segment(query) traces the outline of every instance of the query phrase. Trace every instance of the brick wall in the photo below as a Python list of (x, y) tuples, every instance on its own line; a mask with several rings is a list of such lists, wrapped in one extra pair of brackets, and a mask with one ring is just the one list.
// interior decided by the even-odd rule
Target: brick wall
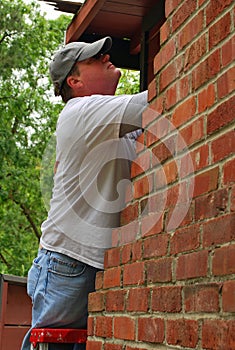
[(145, 132), (137, 141), (138, 157), (132, 168), (132, 185), (126, 196), (127, 203), (121, 218), (122, 227), (113, 231), (113, 248), (106, 252), (104, 272), (98, 274), (96, 282), (96, 292), (91, 294), (89, 300), (88, 339), (87, 350), (193, 349), (235, 350), (235, 195), (235, 130), (235, 61), (235, 6), (233, 0), (166, 0), (166, 21), (160, 30), (161, 50), (154, 60), (155, 79), (149, 84), (149, 100), (151, 105), (142, 118)]

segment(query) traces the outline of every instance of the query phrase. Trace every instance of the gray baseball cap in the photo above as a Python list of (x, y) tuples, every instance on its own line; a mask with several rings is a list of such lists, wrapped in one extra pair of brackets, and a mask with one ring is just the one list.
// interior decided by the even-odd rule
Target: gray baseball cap
[(72, 42), (64, 46), (58, 51), (55, 54), (50, 64), (49, 69), (51, 78), (54, 85), (55, 91), (55, 95), (59, 97), (61, 90), (62, 86), (67, 76), (72, 68), (76, 62), (85, 60), (94, 56), (100, 53), (105, 53), (110, 50), (112, 45), (112, 41), (111, 37), (106, 37), (92, 43), (80, 42)]

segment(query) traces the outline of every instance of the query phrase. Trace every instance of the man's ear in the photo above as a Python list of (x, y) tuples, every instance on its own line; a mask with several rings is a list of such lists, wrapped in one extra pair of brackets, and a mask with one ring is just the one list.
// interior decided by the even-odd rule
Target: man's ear
[(74, 75), (70, 75), (72, 76), (67, 77), (67, 83), (70, 88), (74, 90), (75, 89), (81, 88), (83, 85), (83, 83), (79, 76)]

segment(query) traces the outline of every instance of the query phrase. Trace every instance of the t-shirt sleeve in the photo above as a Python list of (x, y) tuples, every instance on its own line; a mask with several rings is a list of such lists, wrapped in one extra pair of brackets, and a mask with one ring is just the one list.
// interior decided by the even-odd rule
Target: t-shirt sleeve
[(124, 112), (120, 129), (120, 137), (124, 136), (126, 134), (135, 130), (143, 128), (142, 127), (142, 115), (143, 111), (147, 108), (148, 104), (147, 99), (147, 91), (145, 91), (138, 94), (132, 96), (128, 103)]

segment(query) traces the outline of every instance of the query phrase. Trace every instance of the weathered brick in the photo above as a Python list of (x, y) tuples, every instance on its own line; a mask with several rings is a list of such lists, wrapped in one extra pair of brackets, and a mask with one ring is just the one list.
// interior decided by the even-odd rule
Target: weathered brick
[(124, 266), (123, 273), (123, 285), (143, 285), (145, 281), (145, 277), (144, 264), (143, 262), (135, 262)]
[(102, 343), (101, 341), (97, 341), (91, 340), (93, 341), (87, 340), (86, 346), (86, 350), (102, 350)]
[(235, 181), (235, 159), (233, 159), (225, 163), (223, 170), (223, 183), (226, 185), (233, 184)]
[(138, 318), (138, 340), (153, 343), (162, 343), (164, 339), (164, 320), (159, 318), (142, 317), (144, 318)]
[[(227, 71), (220, 77), (218, 78), (217, 83), (218, 96), (220, 99), (226, 96), (230, 93), (235, 90), (235, 79), (233, 78), (235, 75), (235, 67), (232, 67)], [(234, 44), (235, 46), (235, 43)]]
[(134, 198), (136, 199), (142, 197), (147, 194), (151, 192), (153, 187), (153, 176), (152, 174), (150, 175), (145, 176), (140, 179), (136, 180), (134, 183)]
[(203, 246), (205, 247), (209, 247), (215, 245), (226, 243), (227, 243), (235, 239), (235, 214), (231, 215), (227, 215), (212, 219), (203, 224)]
[(212, 262), (212, 271), (214, 275), (226, 275), (235, 273), (235, 245), (229, 245), (231, 246), (222, 247), (215, 250)]
[(119, 316), (114, 317), (114, 337), (118, 339), (133, 340), (135, 339), (135, 319), (123, 316)]
[(158, 258), (160, 259), (156, 259), (146, 262), (147, 281), (148, 283), (163, 282), (168, 282), (172, 280), (172, 258)]
[(183, 124), (187, 121), (191, 119), (195, 114), (196, 110), (196, 101), (195, 96), (191, 96), (185, 101), (176, 108), (173, 113), (172, 119), (172, 123), (173, 123), (175, 127), (181, 126)]
[(166, 234), (160, 234), (162, 235), (158, 235), (151, 237), (147, 238), (143, 243), (143, 257), (145, 258), (149, 258), (162, 256), (166, 255), (167, 251), (168, 245), (169, 236)]
[[(228, 190), (226, 189), (221, 189), (223, 190), (218, 190), (197, 198), (195, 200), (195, 219), (196, 221), (203, 220), (214, 217), (216, 217), (222, 213), (225, 212), (228, 207)], [(205, 225), (205, 229), (208, 224), (210, 227), (211, 223), (209, 221), (207, 225), (207, 222)]]
[(121, 282), (121, 268), (120, 266), (118, 267), (112, 268), (104, 271), (104, 275), (103, 286), (105, 288), (109, 288), (116, 287), (120, 286)]
[(215, 85), (213, 84), (209, 84), (208, 86), (198, 93), (198, 113), (202, 113), (203, 112), (208, 108), (212, 106), (215, 102)]
[(141, 233), (142, 237), (144, 237), (156, 234), (162, 232), (163, 228), (163, 217), (161, 212), (159, 213), (153, 213), (142, 218), (141, 223)]
[(233, 0), (210, 0), (206, 9), (206, 23), (207, 25), (217, 18), (217, 17), (225, 8), (231, 4)]
[(208, 252), (206, 251), (201, 251), (192, 253), (180, 256), (177, 261), (176, 270), (176, 277), (178, 280), (187, 279), (206, 276), (207, 275), (208, 263)]
[(184, 295), (185, 311), (188, 312), (218, 312), (219, 310), (219, 299), (220, 285), (215, 283), (210, 283), (212, 284), (202, 284), (186, 286), (184, 288)]
[(127, 300), (127, 305), (126, 310), (130, 312), (134, 312), (132, 311), (139, 312), (147, 312), (149, 307), (149, 301), (150, 289), (148, 288), (133, 288), (135, 289), (130, 289), (129, 294)]
[(105, 307), (104, 302), (105, 304), (105, 294), (102, 292), (94, 292), (89, 294), (88, 299), (89, 300), (88, 307), (89, 312), (92, 312), (103, 311)]
[(206, 349), (214, 350), (223, 349), (235, 349), (235, 340), (234, 336), (235, 330), (235, 321), (233, 320), (208, 319), (203, 321), (202, 330), (202, 347)]
[(194, 192), (193, 196), (195, 197), (199, 197), (198, 196), (217, 189), (218, 185), (219, 173), (219, 168), (217, 167), (215, 167), (200, 174), (195, 176), (194, 188)]
[(153, 288), (152, 297), (152, 310), (154, 311), (171, 313), (180, 312), (182, 309), (182, 299), (181, 292), (182, 288), (179, 286), (165, 286), (163, 287), (157, 287)]
[[(211, 144), (212, 158), (213, 162), (216, 162), (221, 160), (229, 156), (230, 155), (234, 154), (235, 148), (235, 131), (233, 130), (232, 130), (214, 140)], [(235, 74), (235, 69), (234, 72)]]
[(234, 280), (224, 281), (222, 292), (222, 307), (224, 312), (235, 312), (235, 282)]
[(186, 47), (184, 46), (191, 42), (203, 29), (203, 11), (200, 11), (190, 22), (181, 29), (178, 35), (178, 45), (179, 49)]
[(184, 319), (178, 319), (174, 320), (168, 320), (167, 323), (167, 333), (166, 337), (168, 345), (169, 344), (176, 345), (186, 347), (195, 348), (198, 342), (198, 333), (199, 327), (198, 322), (194, 320)]
[(110, 312), (115, 311), (124, 311), (125, 307), (125, 301), (126, 291), (124, 290), (118, 290), (112, 291), (108, 290), (106, 294), (105, 305), (106, 311)]
[(122, 210), (120, 218), (120, 222), (121, 226), (123, 226), (137, 219), (139, 214), (139, 204), (140, 203), (136, 202), (135, 203), (128, 205)]
[(172, 31), (175, 31), (180, 25), (186, 21), (189, 17), (196, 9), (197, 3), (193, 0), (184, 0), (182, 4), (177, 10), (172, 19)]
[(104, 258), (104, 267), (107, 268), (118, 266), (119, 266), (120, 262), (120, 248), (111, 248), (113, 249), (106, 250)]
[(112, 317), (104, 316), (96, 316), (95, 333), (95, 335), (100, 337), (111, 338), (113, 334), (112, 329), (113, 319)]
[(228, 100), (224, 101), (218, 106), (217, 106), (215, 110), (208, 115), (207, 122), (207, 134), (211, 134), (216, 131), (225, 126), (234, 120), (235, 110), (235, 95)]
[(192, 225), (189, 227), (177, 230), (175, 232), (172, 237), (170, 242), (171, 254), (177, 254), (181, 252), (184, 252), (192, 250), (198, 248), (200, 244), (200, 229), (199, 225)]
[(131, 171), (131, 177), (133, 178), (141, 174), (146, 172), (150, 167), (150, 157), (151, 153), (148, 149), (146, 152), (140, 155), (132, 162)]
[(230, 32), (231, 22), (231, 18), (230, 13), (227, 13), (227, 14), (214, 23), (209, 29), (209, 49), (210, 49), (214, 48), (217, 44), (228, 36)]

